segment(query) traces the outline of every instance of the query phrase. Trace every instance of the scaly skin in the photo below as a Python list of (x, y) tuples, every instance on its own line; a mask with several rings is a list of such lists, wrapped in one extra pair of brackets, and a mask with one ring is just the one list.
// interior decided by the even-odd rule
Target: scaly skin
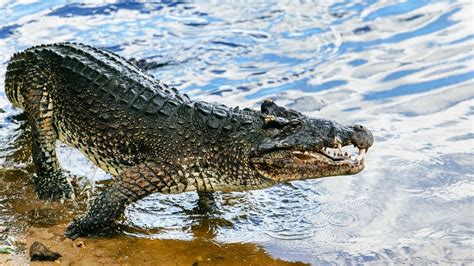
[(345, 156), (327, 155), (324, 149), (353, 145), (364, 151), (373, 144), (373, 137), (370, 131), (361, 125), (345, 126), (329, 120), (308, 117), (296, 111), (283, 108), (268, 100), (263, 102), (260, 111), (247, 109), (230, 108), (223, 105), (194, 101), (158, 80), (124, 59), (108, 51), (81, 44), (61, 43), (33, 47), (13, 56), (7, 70), (5, 83), (7, 96), (14, 105), (24, 109), (33, 133), (33, 159), (37, 169), (34, 181), (39, 199), (54, 200), (72, 197), (72, 190), (66, 175), (57, 162), (54, 141), (59, 140), (77, 148), (99, 167), (115, 176), (114, 183), (98, 196), (85, 216), (75, 220), (67, 229), (66, 235), (72, 238), (97, 233), (111, 227), (129, 203), (134, 202), (152, 193), (177, 193), (194, 190), (201, 192), (226, 191), (240, 191), (268, 187), (280, 182), (336, 175), (356, 174), (364, 168), (363, 160), (353, 160)]

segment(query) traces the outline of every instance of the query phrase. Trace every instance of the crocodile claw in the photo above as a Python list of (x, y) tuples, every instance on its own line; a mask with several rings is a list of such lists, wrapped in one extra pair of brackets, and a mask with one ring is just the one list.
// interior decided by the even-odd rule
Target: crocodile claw
[(37, 198), (41, 200), (54, 201), (62, 201), (65, 199), (74, 199), (75, 195), (72, 187), (68, 180), (68, 174), (61, 172), (57, 172), (53, 173), (49, 173), (44, 176), (34, 178), (36, 187)]
[(69, 180), (71, 175), (66, 171), (59, 171), (55, 172), (35, 175), (33, 178), (35, 182), (36, 188), (36, 192), (37, 198), (41, 200), (56, 201), (63, 201), (66, 199), (75, 199), (74, 191)]
[(76, 218), (67, 226), (65, 233), (64, 234), (64, 235), (72, 240), (74, 240), (78, 238), (78, 237), (82, 235), (81, 228), (81, 220)]

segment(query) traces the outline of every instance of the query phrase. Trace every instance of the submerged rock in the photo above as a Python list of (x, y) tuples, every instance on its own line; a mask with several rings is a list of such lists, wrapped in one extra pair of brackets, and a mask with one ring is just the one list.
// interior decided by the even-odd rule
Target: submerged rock
[(54, 261), (63, 256), (59, 254), (59, 253), (51, 251), (45, 246), (41, 243), (39, 242), (35, 242), (31, 245), (30, 250), (30, 255), (31, 261)]

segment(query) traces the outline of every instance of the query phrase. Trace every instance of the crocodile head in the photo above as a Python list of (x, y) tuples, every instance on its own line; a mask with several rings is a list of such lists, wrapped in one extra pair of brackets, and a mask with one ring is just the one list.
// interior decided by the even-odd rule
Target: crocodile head
[[(250, 161), (255, 170), (264, 177), (277, 182), (314, 178), (329, 176), (356, 174), (364, 169), (364, 156), (373, 143), (373, 135), (368, 129), (360, 125), (343, 125), (330, 120), (311, 118), (293, 110), (286, 109), (277, 105), (270, 100), (262, 102), (261, 111), (263, 123), (262, 131), (265, 136), (262, 140)], [(350, 154), (349, 148), (354, 149), (354, 154)]]

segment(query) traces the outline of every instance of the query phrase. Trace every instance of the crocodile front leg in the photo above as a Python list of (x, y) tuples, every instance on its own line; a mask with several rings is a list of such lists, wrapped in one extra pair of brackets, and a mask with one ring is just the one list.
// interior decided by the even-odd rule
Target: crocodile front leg
[(28, 73), (32, 73), (25, 85), (30, 89), (25, 91), (23, 96), (26, 104), (25, 109), (28, 116), (28, 122), (31, 127), (32, 133), (32, 155), (34, 163), (36, 167), (36, 174), (33, 179), (35, 184), (38, 198), (48, 200), (58, 200), (66, 198), (70, 198), (74, 196), (72, 188), (66, 175), (59, 165), (56, 155), (55, 141), (59, 138), (53, 122), (54, 110), (50, 95), (51, 87), (51, 81), (47, 79), (45, 73), (37, 67)]
[(180, 192), (186, 190), (186, 179), (181, 178), (175, 171), (167, 171), (166, 167), (150, 163), (144, 163), (125, 170), (119, 177), (115, 179), (111, 185), (97, 197), (86, 215), (73, 221), (66, 230), (65, 235), (72, 239), (86, 235), (93, 235), (106, 229), (110, 228), (114, 225), (114, 221), (123, 213), (127, 205), (155, 192)]

